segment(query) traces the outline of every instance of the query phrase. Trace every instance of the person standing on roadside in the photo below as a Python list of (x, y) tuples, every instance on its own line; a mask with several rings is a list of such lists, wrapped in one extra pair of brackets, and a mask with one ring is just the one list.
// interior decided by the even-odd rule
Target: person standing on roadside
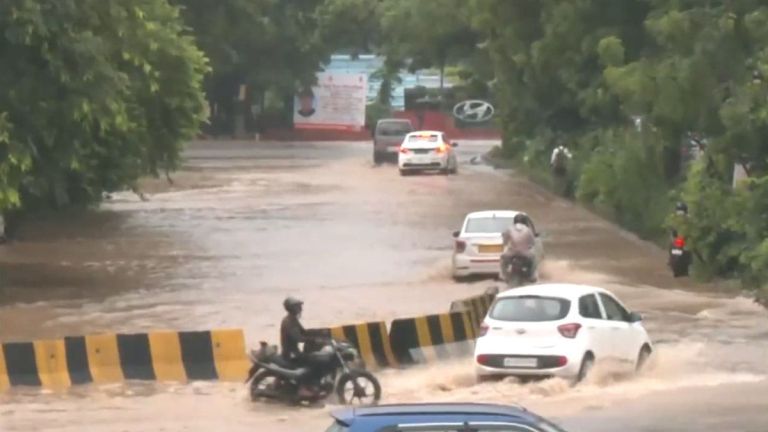
[(558, 177), (562, 178), (566, 177), (569, 162), (572, 158), (572, 154), (564, 145), (558, 145), (552, 152), (550, 160), (550, 166), (554, 175)]
[(570, 162), (572, 158), (572, 154), (567, 147), (561, 144), (553, 149), (550, 160), (550, 166), (554, 180), (553, 185), (558, 193), (563, 196), (569, 196), (572, 194), (573, 184), (573, 179), (569, 172)]
[(4, 215), (0, 214), (0, 244), (6, 243), (7, 239), (6, 232), (6, 227)]

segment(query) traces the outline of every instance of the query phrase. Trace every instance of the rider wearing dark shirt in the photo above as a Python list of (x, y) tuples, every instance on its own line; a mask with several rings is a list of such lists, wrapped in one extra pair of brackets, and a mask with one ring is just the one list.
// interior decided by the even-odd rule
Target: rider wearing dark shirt
[[(303, 362), (303, 354), (298, 345), (312, 340), (308, 335), (306, 330), (302, 325), (299, 319), (303, 308), (303, 302), (295, 297), (289, 297), (284, 300), (283, 304), (287, 314), (282, 321), (280, 329), (281, 350), (281, 354), (284, 359), (296, 366), (301, 366)], [(310, 396), (313, 394), (304, 385), (300, 385), (299, 392), (299, 396)]]
[(288, 314), (283, 318), (280, 331), (281, 335), (281, 341), (282, 355), (285, 360), (295, 360), (300, 358), (302, 354), (298, 344), (308, 341), (307, 332), (299, 320), (299, 318), (302, 308), (302, 303), (296, 299), (292, 298), (287, 298), (285, 306)]
[(283, 304), (285, 309), (288, 313), (282, 321), (280, 330), (282, 355), (285, 360), (292, 361), (298, 360), (302, 357), (302, 353), (298, 345), (310, 340), (305, 329), (302, 325), (299, 319), (303, 308), (303, 302), (295, 297), (287, 297)]

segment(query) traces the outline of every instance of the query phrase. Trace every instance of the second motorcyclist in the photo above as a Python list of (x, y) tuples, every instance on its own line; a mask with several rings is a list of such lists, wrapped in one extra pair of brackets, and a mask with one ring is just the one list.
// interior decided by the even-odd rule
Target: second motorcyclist
[(534, 250), (535, 246), (535, 235), (529, 219), (526, 214), (520, 213), (513, 218), (513, 225), (503, 232), (504, 251), (501, 257), (502, 276), (506, 281), (512, 276), (505, 273), (510, 261), (516, 256), (521, 256), (527, 260), (530, 265), (528, 279), (532, 282), (538, 281), (536, 259)]

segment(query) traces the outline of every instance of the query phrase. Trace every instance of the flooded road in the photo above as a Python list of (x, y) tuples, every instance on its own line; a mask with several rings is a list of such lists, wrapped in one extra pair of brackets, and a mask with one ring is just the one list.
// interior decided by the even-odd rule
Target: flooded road
[[(469, 162), (490, 148), (492, 143), (461, 143), (459, 176), (430, 175), (401, 178), (392, 165), (371, 166), (370, 144), (338, 143), (307, 144), (218, 142), (193, 144), (172, 187), (154, 179), (143, 185), (151, 200), (144, 202), (131, 193), (117, 194), (98, 211), (30, 223), (21, 234), (22, 240), (0, 249), (0, 341), (13, 341), (110, 331), (130, 332), (159, 329), (193, 330), (217, 327), (244, 327), (249, 344), (276, 339), (282, 299), (290, 293), (305, 299), (304, 325), (321, 326), (446, 311), (451, 300), (482, 292), (492, 280), (457, 284), (450, 279), (451, 232), (458, 228), (466, 212), (489, 208), (525, 209), (544, 233), (547, 259), (543, 269), (544, 280), (596, 284), (615, 291), (631, 308), (644, 314), (646, 327), (657, 345), (657, 355), (650, 369), (638, 377), (624, 377), (598, 370), (592, 382), (572, 389), (558, 379), (524, 386), (513, 382), (475, 384), (467, 362), (434, 365), (401, 372), (383, 372), (384, 402), (449, 400), (519, 403), (554, 418), (574, 431), (679, 431), (692, 429), (765, 431), (768, 417), (768, 313), (743, 298), (710, 294), (671, 278), (665, 264), (666, 254), (579, 208), (513, 175)], [(0, 431), (141, 430), (192, 431), (261, 429), (275, 431), (323, 430), (328, 423), (326, 410), (299, 410), (250, 404), (243, 386), (218, 383), (175, 385), (153, 384), (77, 387), (64, 394), (46, 394), (26, 389), (0, 395)]]

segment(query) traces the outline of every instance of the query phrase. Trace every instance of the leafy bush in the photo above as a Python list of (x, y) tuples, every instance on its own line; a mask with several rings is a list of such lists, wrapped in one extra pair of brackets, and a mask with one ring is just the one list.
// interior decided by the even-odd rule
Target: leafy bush
[(658, 239), (663, 233), (662, 229), (664, 220), (670, 208), (667, 185), (664, 179), (657, 155), (658, 149), (653, 143), (658, 137), (651, 132), (641, 133), (631, 131), (609, 130), (596, 137), (598, 150), (588, 158), (581, 172), (577, 193), (578, 199), (595, 207), (645, 238)]

